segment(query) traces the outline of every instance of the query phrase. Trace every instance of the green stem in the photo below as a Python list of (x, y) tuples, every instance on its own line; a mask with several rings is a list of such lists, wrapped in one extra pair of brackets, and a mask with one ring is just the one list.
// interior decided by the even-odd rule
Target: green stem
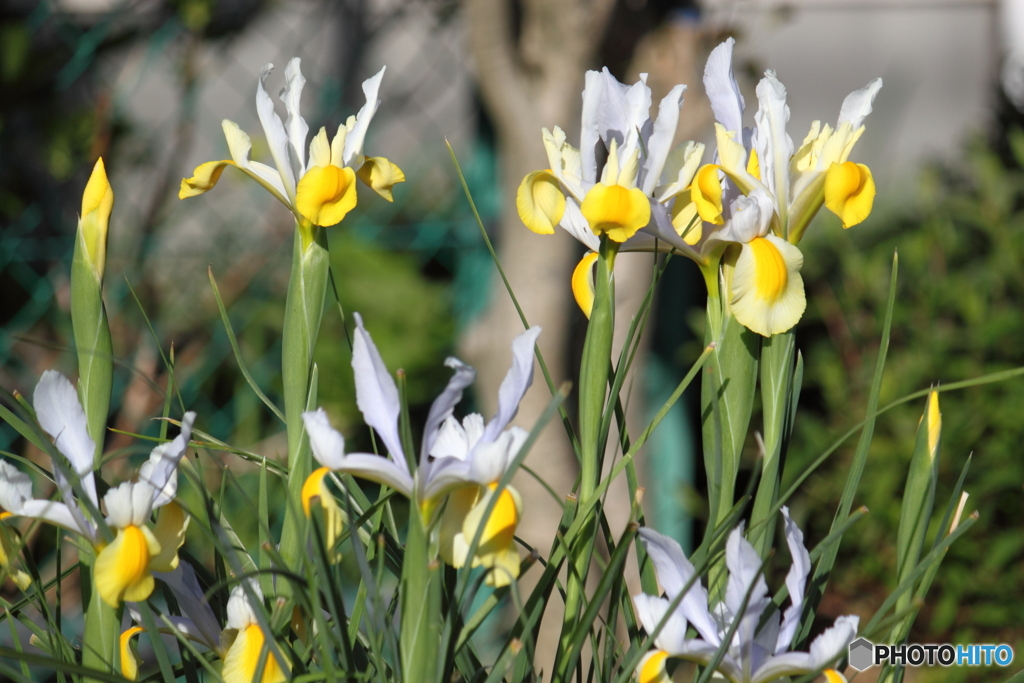
[(435, 549), (431, 547), (429, 531), (426, 523), (413, 504), (410, 509), (408, 535), (402, 566), (400, 605), (401, 609), (401, 634), (399, 646), (401, 654), (402, 678), (407, 683), (435, 683), (438, 679), (438, 657), (440, 649), (441, 570)]
[(81, 580), (91, 588), (85, 618), (83, 637), (82, 664), (87, 668), (105, 672), (112, 672), (116, 670), (115, 666), (120, 629), (118, 610), (106, 604), (101, 598), (99, 593), (91, 583), (92, 573), (83, 568)]
[(321, 323), (329, 271), (329, 255), (324, 228), (299, 227), (296, 231), (292, 267), (287, 294), (282, 341), (282, 369), (288, 448), (288, 487), (290, 504), (286, 506), (280, 549), (282, 559), (294, 568), (305, 550), (305, 540), (298, 517), (302, 512), (299, 503), (302, 487), (311, 470), (311, 456), (301, 416), (309, 404), (310, 376), (314, 351)]

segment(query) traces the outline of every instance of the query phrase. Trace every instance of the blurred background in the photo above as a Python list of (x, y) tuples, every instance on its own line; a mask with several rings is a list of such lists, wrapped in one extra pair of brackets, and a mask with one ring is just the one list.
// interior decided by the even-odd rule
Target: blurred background
[[(280, 329), (292, 241), (293, 219), (260, 187), (229, 170), (215, 190), (199, 199), (177, 200), (178, 183), (200, 162), (227, 157), (220, 121), (231, 118), (252, 135), (255, 159), (269, 157), (254, 107), (257, 76), (264, 63), (279, 65), (267, 88), (276, 94), (286, 60), (298, 55), (307, 81), (301, 107), (311, 129), (334, 128), (363, 104), (361, 81), (388, 65), (366, 149), (397, 163), (408, 176), (390, 205), (369, 194), (329, 237), (338, 301), (330, 294), (317, 356), (322, 403), (355, 446), (367, 439), (355, 407), (341, 311), (361, 311), (390, 368), (405, 368), (414, 411), (422, 412), (446, 379), (443, 357), (455, 353), (481, 372), (470, 406), (488, 413), (510, 359), (508, 342), (522, 328), (474, 220), (445, 144), (449, 142), (527, 318), (545, 329), (540, 341), (555, 384), (574, 377), (586, 322), (569, 295), (569, 275), (582, 249), (564, 234), (540, 238), (519, 224), (511, 197), (525, 172), (546, 167), (539, 129), (560, 124), (576, 142), (584, 70), (605, 65), (626, 83), (645, 73), (657, 99), (677, 83), (689, 84), (678, 137), (710, 142), (711, 116), (700, 80), (706, 55), (722, 38), (737, 37), (737, 72), (752, 116), (756, 80), (771, 67), (789, 90), (790, 136), (799, 142), (814, 119), (835, 123), (844, 96), (880, 75), (884, 84), (854, 157), (874, 171), (880, 193), (871, 219), (847, 232), (825, 211), (802, 244), (809, 307), (797, 335), (806, 365), (800, 417), (786, 465), (787, 482), (863, 415), (894, 248), (900, 253), (900, 281), (883, 403), (921, 388), (1024, 365), (1024, 37), (1024, 3), (1008, 0), (453, 0), (0, 0), (0, 386), (28, 395), (43, 369), (74, 373), (67, 280), (81, 192), (95, 159), (103, 155), (116, 197), (109, 238), (106, 289), (117, 364), (111, 428), (155, 435), (168, 378), (161, 354), (174, 350), (175, 380), (204, 431), (255, 454), (285, 459), (284, 429), (244, 382), (220, 319), (208, 275), (216, 278), (250, 373), (275, 397), (280, 389)], [(950, 553), (915, 626), (914, 642), (1009, 643), (1024, 654), (1024, 457), (1024, 383), (1013, 381), (943, 395), (943, 451), (938, 499), (943, 505), (969, 453), (975, 456), (965, 487), (981, 521)], [(823, 622), (850, 611), (868, 618), (893, 586), (898, 506), (923, 401), (890, 412), (879, 422), (858, 500), (872, 512), (846, 535), (822, 612)], [(702, 339), (704, 288), (693, 264), (675, 258), (666, 272), (630, 386), (629, 423), (640, 429), (691, 365)], [(647, 447), (645, 505), (651, 524), (690, 545), (705, 513), (696, 393), (680, 402)], [(811, 545), (827, 533), (854, 443), (850, 441), (806, 482), (791, 506)], [(552, 425), (526, 463), (561, 496), (572, 488), (575, 463), (559, 425)], [(534, 503), (520, 536), (546, 548), (561, 507), (526, 473), (517, 486)], [(652, 258), (630, 254), (616, 265), (623, 326), (648, 289)], [(142, 455), (130, 438), (111, 432), (112, 469), (129, 477)], [(255, 488), (254, 465), (225, 455), (207, 475)], [(528, 426), (550, 396), (539, 372), (520, 418)], [(995, 671), (916, 671), (919, 680), (981, 680)], [(28, 452), (14, 430), (0, 424), (0, 451)], [(29, 541), (40, 558), (53, 546), (53, 537), (38, 534)]]

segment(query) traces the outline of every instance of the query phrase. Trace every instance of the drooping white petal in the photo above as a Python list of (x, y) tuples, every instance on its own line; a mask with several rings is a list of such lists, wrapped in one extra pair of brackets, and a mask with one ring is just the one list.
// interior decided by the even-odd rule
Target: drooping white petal
[(32, 499), (32, 482), (30, 477), (5, 460), (0, 460), (0, 508), (13, 514), (20, 515), (22, 508), (26, 501)]
[(534, 326), (517, 336), (512, 343), (513, 358), (511, 367), (502, 382), (499, 389), (497, 413), (486, 426), (482, 441), (493, 441), (515, 417), (520, 403), (526, 391), (532, 383), (534, 363), (534, 351), (536, 340), (541, 331), (540, 326)]
[(85, 413), (79, 401), (77, 392), (69, 380), (59, 372), (52, 370), (44, 371), (35, 389), (33, 397), (33, 403), (40, 425), (55, 441), (55, 446), (68, 460), (77, 474), (83, 479), (82, 486), (87, 486), (84, 478), (92, 473), (95, 443), (88, 433)]
[(363, 82), (362, 87), (366, 99), (365, 103), (356, 116), (355, 125), (348, 133), (345, 142), (343, 161), (345, 165), (350, 166), (363, 154), (363, 147), (367, 130), (371, 121), (375, 114), (380, 103), (378, 92), (386, 67), (382, 67), (380, 71), (372, 77)]
[(785, 211), (789, 201), (789, 178), (790, 162), (794, 149), (792, 140), (785, 129), (790, 117), (790, 110), (786, 103), (786, 90), (773, 71), (768, 71), (755, 89), (760, 104), (755, 119), (757, 127), (754, 145), (758, 155), (761, 180), (776, 199), (781, 210)]
[(338, 470), (391, 487), (407, 498), (411, 498), (413, 494), (413, 480), (408, 471), (404, 461), (400, 465), (390, 458), (368, 453), (352, 453), (345, 456), (342, 465)]
[(604, 79), (600, 71), (587, 71), (585, 77), (585, 86), (583, 94), (582, 117), (580, 139), (581, 175), (583, 180), (592, 184), (596, 182), (598, 174), (597, 157), (597, 152), (601, 137), (599, 120)]
[(716, 120), (724, 126), (726, 130), (737, 133), (742, 130), (742, 115), (745, 103), (732, 70), (732, 56), (735, 40), (730, 37), (712, 51), (706, 64), (703, 82)]
[(683, 103), (683, 97), (687, 86), (679, 84), (675, 86), (660, 102), (657, 117), (653, 124), (652, 133), (647, 143), (647, 158), (644, 164), (644, 175), (642, 189), (645, 194), (652, 195), (660, 180), (667, 160), (671, 151), (678, 123), (679, 113)]
[[(667, 599), (644, 594), (637, 594), (633, 599), (637, 615), (646, 632), (651, 635), (664, 618), (671, 604)], [(668, 617), (655, 641), (655, 646), (659, 649), (671, 653), (683, 649), (686, 635), (687, 623), (681, 612), (677, 609)]]
[(96, 540), (96, 526), (83, 517), (81, 512), (73, 503), (69, 505), (55, 501), (36, 499), (25, 500), (19, 515), (26, 517), (42, 520), (63, 528), (74, 533), (81, 534), (91, 540)]
[(658, 580), (670, 600), (674, 599), (693, 578), (693, 583), (680, 603), (679, 608), (686, 619), (706, 641), (717, 646), (720, 642), (717, 626), (708, 611), (707, 592), (700, 583), (699, 577), (695, 578), (695, 570), (676, 541), (645, 526), (638, 531), (646, 550), (654, 564)]
[(853, 130), (858, 129), (862, 124), (864, 118), (871, 113), (873, 102), (882, 85), (882, 78), (876, 78), (864, 87), (852, 93), (846, 97), (842, 105), (837, 125), (848, 122)]
[(139, 480), (150, 484), (155, 492), (155, 497), (151, 504), (154, 509), (164, 505), (174, 499), (177, 489), (177, 467), (187, 450), (196, 413), (190, 410), (184, 414), (181, 423), (181, 430), (179, 434), (174, 440), (156, 447), (152, 450), (149, 460), (140, 468)]
[(811, 658), (812, 669), (821, 668), (832, 662), (840, 655), (856, 637), (859, 624), (859, 617), (855, 615), (845, 615), (837, 618), (833, 626), (827, 629), (812, 642), (809, 651)]
[(788, 649), (799, 624), (806, 585), (806, 580), (811, 568), (810, 556), (804, 544), (803, 534), (790, 517), (788, 508), (784, 505), (781, 509), (785, 525), (784, 530), (787, 543), (792, 559), (792, 564), (785, 581), (792, 605), (786, 609), (774, 652), (781, 653)]
[(464, 364), (453, 356), (445, 360), (445, 366), (455, 370), (447, 385), (440, 395), (432, 403), (424, 428), (421, 450), (421, 463), (426, 461), (427, 457), (432, 454), (434, 443), (438, 438), (441, 425), (450, 418), (455, 406), (461, 401), (464, 389), (470, 385), (475, 380), (476, 372), (471, 366)]
[(273, 102), (265, 88), (266, 81), (273, 69), (273, 64), (267, 64), (262, 68), (258, 82), (256, 99), (257, 111), (266, 139), (286, 193), (287, 198), (294, 206), (296, 187), (296, 178), (289, 155), (289, 138), (284, 125), (275, 110)]
[(397, 386), (388, 371), (359, 314), (355, 313), (357, 328), (354, 334), (352, 364), (354, 372), (358, 407), (363, 415), (366, 423), (377, 431), (395, 462), (408, 473), (408, 469), (398, 430), (398, 422), (400, 411), (400, 404)]
[(293, 57), (288, 63), (285, 70), (286, 85), (282, 91), (280, 97), (286, 108), (285, 128), (287, 132), (290, 152), (292, 156), (292, 165), (296, 178), (300, 176), (305, 168), (305, 147), (309, 129), (307, 124), (300, 114), (300, 103), (302, 90), (306, 81), (301, 72), (299, 57)]
[(280, 173), (275, 169), (264, 164), (250, 160), (251, 146), (250, 137), (234, 122), (225, 118), (222, 122), (222, 127), (232, 160), (241, 169), (250, 174), (280, 200), (287, 205), (289, 204), (287, 192), (284, 187)]

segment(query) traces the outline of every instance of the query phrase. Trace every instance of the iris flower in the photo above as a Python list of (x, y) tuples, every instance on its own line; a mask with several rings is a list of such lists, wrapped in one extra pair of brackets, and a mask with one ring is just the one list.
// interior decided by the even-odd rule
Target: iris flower
[[(358, 313), (356, 317), (352, 363), (355, 376), (357, 403), (367, 425), (375, 429), (388, 452), (388, 457), (365, 453), (345, 453), (343, 436), (332, 428), (323, 409), (302, 414), (314, 456), (322, 466), (311, 474), (303, 489), (302, 504), (308, 514), (313, 497), (319, 497), (328, 519), (328, 546), (332, 545), (341, 523), (340, 512), (324, 482), (330, 472), (344, 472), (385, 485), (415, 502), (426, 524), (432, 522), (447, 497), (440, 525), (441, 556), (456, 568), (470, 561), (472, 565), (496, 569), (486, 576), (490, 585), (506, 585), (518, 576), (519, 564), (513, 537), (523, 508), (519, 495), (511, 486), (502, 490), (488, 520), (482, 518), (499, 482), (527, 437), (521, 428), (509, 426), (528, 387), (532, 384), (534, 346), (541, 329), (536, 326), (517, 336), (512, 344), (513, 363), (500, 387), (497, 414), (486, 424), (480, 415), (470, 414), (461, 424), (451, 415), (465, 388), (475, 380), (475, 369), (451, 357), (444, 363), (455, 371), (447, 386), (432, 404), (427, 419), (416, 468), (412, 471), (399, 435), (399, 392)], [(480, 525), (484, 526), (475, 556), (468, 558), (469, 547)]]
[(279, 96), (286, 109), (285, 122), (281, 120), (264, 85), (274, 66), (270, 64), (263, 66), (257, 86), (256, 104), (258, 113), (274, 163), (273, 167), (250, 159), (251, 139), (235, 122), (225, 119), (222, 125), (231, 158), (203, 163), (195, 169), (193, 176), (182, 180), (179, 195), (181, 199), (205, 193), (216, 185), (225, 167), (234, 166), (251, 177), (291, 210), (302, 229), (308, 225), (331, 226), (340, 222), (357, 203), (355, 181), (357, 177), (388, 201), (392, 201), (392, 186), (405, 180), (403, 171), (384, 157), (368, 157), (362, 152), (366, 133), (379, 104), (378, 92), (385, 68), (361, 85), (367, 101), (357, 114), (349, 117), (331, 139), (323, 126), (308, 144), (308, 160), (306, 152), (309, 127), (300, 114), (300, 100), (305, 81), (300, 68), (300, 58), (290, 59), (285, 71), (286, 85)]
[[(253, 683), (261, 658), (264, 660), (262, 677), (257, 683), (280, 683), (288, 678), (288, 674), (266, 646), (266, 636), (259, 624), (244, 587), (240, 583), (232, 589), (227, 605), (227, 627), (222, 631), (219, 623), (199, 585), (192, 567), (184, 562), (172, 572), (158, 576), (171, 590), (180, 609), (186, 616), (163, 616), (170, 625), (158, 628), (159, 633), (167, 633), (189, 640), (213, 651), (224, 661), (221, 676), (225, 683)], [(131, 645), (131, 639), (145, 629), (137, 625), (123, 631), (120, 640), (121, 673), (127, 679), (136, 680), (138, 671), (138, 659)], [(249, 585), (257, 599), (262, 599), (262, 593), (257, 581), (250, 580)], [(141, 614), (130, 604), (129, 610), (137, 624), (141, 621)]]
[[(34, 391), (33, 402), (39, 424), (55, 441), (56, 448), (67, 461), (54, 464), (53, 475), (64, 502), (32, 498), (32, 480), (8, 462), (0, 460), (0, 504), (10, 515), (35, 518), (66, 529), (84, 538), (97, 552), (94, 574), (95, 587), (104, 601), (115, 607), (123, 600), (137, 601), (147, 598), (153, 590), (152, 571), (169, 571), (178, 565), (177, 551), (183, 540), (189, 517), (173, 501), (177, 488), (177, 466), (187, 447), (196, 413), (189, 412), (182, 418), (181, 432), (173, 441), (157, 446), (141, 469), (138, 482), (127, 482), (109, 490), (103, 500), (107, 512), (106, 523), (115, 536), (108, 545), (90, 515), (99, 508), (93, 469), (95, 446), (87, 431), (85, 414), (75, 389), (67, 378), (57, 371), (45, 371)], [(89, 504), (83, 509), (65, 472), (74, 471)], [(160, 507), (160, 512), (154, 528), (148, 526), (150, 515)]]
[[(668, 658), (680, 658), (706, 665), (712, 660), (730, 629), (735, 631), (718, 666), (718, 672), (732, 683), (766, 683), (819, 670), (834, 662), (856, 636), (858, 616), (842, 616), (811, 643), (809, 652), (788, 652), (799, 624), (807, 578), (811, 567), (810, 557), (804, 545), (802, 532), (790, 518), (784, 506), (785, 534), (793, 562), (785, 580), (791, 603), (780, 616), (779, 610), (773, 611), (759, 630), (764, 612), (772, 603), (761, 569), (761, 558), (743, 535), (742, 524), (729, 535), (726, 547), (726, 563), (729, 573), (724, 599), (710, 610), (707, 592), (696, 578), (670, 614), (671, 604), (696, 573), (677, 542), (648, 528), (640, 529), (641, 539), (653, 563), (666, 597), (639, 594), (634, 597), (638, 617), (649, 634), (665, 619), (665, 623), (654, 643), (655, 648), (645, 655), (638, 668), (639, 683), (669, 683), (665, 663)], [(841, 674), (829, 670), (830, 683), (842, 679)], [(688, 624), (697, 632), (697, 638), (686, 638)]]
[(593, 303), (592, 266), (596, 259), (601, 234), (620, 245), (621, 251), (677, 250), (702, 264), (701, 256), (693, 247), (700, 238), (700, 223), (693, 212), (679, 215), (673, 212), (674, 199), (687, 190), (703, 156), (704, 144), (689, 141), (672, 149), (686, 85), (677, 85), (660, 101), (656, 120), (650, 117), (652, 98), (645, 74), (632, 86), (619, 83), (607, 69), (587, 72), (584, 89), (580, 149), (573, 147), (557, 125), (552, 132), (545, 128), (541, 134), (551, 168), (527, 174), (516, 192), (519, 217), (529, 229), (540, 234), (552, 234), (558, 224), (590, 249), (573, 273), (572, 286), (577, 302), (588, 317)]
[[(751, 330), (766, 337), (789, 330), (801, 318), (806, 304), (800, 271), (804, 259), (795, 245), (823, 203), (841, 218), (845, 229), (863, 221), (871, 211), (876, 188), (869, 167), (848, 160), (853, 147), (864, 131), (863, 122), (882, 83), (880, 78), (846, 97), (835, 129), (816, 120), (798, 150), (785, 130), (789, 117), (785, 86), (768, 70), (756, 89), (759, 105), (753, 129), (743, 127), (744, 100), (732, 71), (733, 38), (713, 49), (705, 70), (704, 83), (716, 120), (717, 159), (697, 170), (689, 195), (689, 206), (705, 223), (701, 253), (709, 254), (733, 244), (726, 257), (726, 276), (730, 305), (737, 320)], [(687, 199), (677, 197), (675, 211), (683, 211), (677, 207)]]

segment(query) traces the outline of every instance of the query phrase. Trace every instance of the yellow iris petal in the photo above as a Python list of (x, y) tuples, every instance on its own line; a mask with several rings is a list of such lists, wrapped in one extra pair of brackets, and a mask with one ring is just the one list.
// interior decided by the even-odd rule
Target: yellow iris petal
[(595, 296), (593, 267), (600, 255), (596, 252), (588, 252), (581, 260), (575, 268), (571, 280), (573, 294), (578, 305), (587, 318), (590, 318)]
[(367, 157), (357, 173), (358, 177), (368, 186), (389, 202), (393, 201), (392, 187), (406, 180), (404, 173), (398, 166), (383, 157)]
[(192, 177), (182, 179), (179, 190), (179, 200), (200, 195), (212, 189), (218, 182), (224, 169), (228, 166), (236, 166), (232, 160), (207, 161), (195, 168)]
[(120, 659), (120, 668), (123, 677), (131, 681), (136, 680), (138, 672), (138, 660), (131, 642), (133, 637), (144, 630), (142, 627), (134, 626), (121, 633), (119, 641)]
[(645, 655), (638, 669), (638, 683), (670, 683), (670, 679), (666, 670), (665, 663), (669, 656), (666, 651), (656, 650)]
[(729, 268), (730, 307), (736, 319), (747, 328), (763, 336), (769, 336), (789, 330), (798, 322), (806, 307), (806, 302), (802, 279), (799, 272), (804, 260), (798, 248), (771, 234), (732, 248), (726, 261)]
[(548, 170), (530, 172), (523, 179), (517, 191), (516, 202), (518, 214), (528, 229), (539, 234), (554, 234), (554, 226), (561, 221), (565, 207), (565, 197), (555, 176)]
[(299, 182), (297, 187), (295, 204), (298, 212), (313, 223), (320, 226), (333, 226), (340, 222), (357, 204), (357, 196), (355, 184), (355, 173), (348, 167), (342, 168), (332, 165), (326, 166), (315, 166), (309, 169)]
[(674, 229), (684, 242), (690, 245), (696, 245), (702, 237), (703, 223), (699, 218), (696, 204), (686, 194), (681, 194), (676, 199), (671, 210), (671, 218)]
[(160, 545), (160, 552), (150, 560), (150, 570), (165, 572), (173, 571), (178, 565), (179, 561), (177, 551), (183, 545), (190, 518), (178, 504), (171, 502), (160, 508), (154, 530), (154, 535)]
[(311, 502), (315, 498), (319, 499), (324, 514), (326, 545), (329, 552), (330, 561), (336, 562), (342, 559), (340, 553), (336, 553), (334, 549), (337, 539), (341, 535), (343, 527), (343, 518), (341, 510), (326, 485), (326, 478), (330, 473), (330, 468), (322, 467), (314, 471), (303, 484), (301, 495), (301, 501), (304, 513), (307, 517), (311, 517)]
[(152, 557), (160, 554), (161, 549), (158, 541), (147, 528), (131, 525), (123, 529), (119, 529), (113, 542), (101, 550), (96, 559), (94, 570), (95, 587), (103, 601), (116, 608), (122, 600), (133, 601), (145, 600), (153, 592), (154, 580), (149, 570), (149, 564)]
[(519, 575), (519, 556), (514, 544), (514, 534), (520, 517), (521, 503), (517, 492), (509, 486), (502, 491), (490, 515), (485, 522), (483, 516), (496, 488), (496, 484), (490, 484), (467, 516), (463, 525), (463, 534), (468, 544), (472, 541), (480, 524), (485, 524), (471, 566), (482, 566), (493, 570), (488, 573), (485, 581), (489, 585), (496, 587), (508, 585)]
[(481, 487), (473, 485), (460, 488), (448, 495), (438, 528), (439, 538), (439, 554), (446, 563), (457, 569), (463, 567), (468, 556), (469, 543), (473, 538), (466, 539), (463, 533), (464, 522), (479, 500), (481, 493)]
[(843, 163), (833, 163), (827, 172), (824, 189), (825, 205), (840, 217), (844, 228), (848, 228), (865, 220), (871, 212), (876, 191), (874, 180), (869, 168), (865, 165), (847, 161)]
[(691, 200), (696, 206), (697, 212), (703, 220), (713, 224), (719, 225), (724, 224), (722, 198), (723, 190), (719, 176), (720, 167), (713, 164), (708, 164), (699, 169), (691, 186)]
[(619, 243), (624, 242), (649, 223), (651, 216), (650, 203), (647, 196), (638, 187), (628, 188), (617, 184), (609, 185), (598, 183), (586, 193), (580, 208), (582, 214), (587, 221), (595, 235), (606, 234), (611, 240)]
[(225, 656), (222, 671), (223, 683), (253, 683), (262, 654), (264, 659), (263, 674), (257, 683), (280, 683), (287, 679), (287, 674), (283, 671), (276, 658), (269, 650), (263, 655), (265, 649), (265, 637), (258, 624), (252, 624), (240, 630)]
[(847, 679), (840, 673), (834, 669), (827, 669), (822, 673), (825, 677), (827, 683), (847, 683)]

